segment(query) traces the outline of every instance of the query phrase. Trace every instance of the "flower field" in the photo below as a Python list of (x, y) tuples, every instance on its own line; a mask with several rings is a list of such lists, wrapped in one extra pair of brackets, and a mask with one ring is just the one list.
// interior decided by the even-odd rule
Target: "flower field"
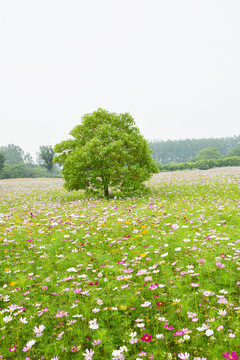
[(240, 167), (208, 170), (156, 174), (150, 182), (152, 188), (150, 196), (106, 200), (102, 198), (85, 198), (81, 192), (66, 193), (61, 179), (8, 180), (0, 181), (0, 329), (0, 359), (56, 359), (115, 360), (180, 359), (201, 360), (240, 359), (240, 306), (239, 302), (240, 274)]

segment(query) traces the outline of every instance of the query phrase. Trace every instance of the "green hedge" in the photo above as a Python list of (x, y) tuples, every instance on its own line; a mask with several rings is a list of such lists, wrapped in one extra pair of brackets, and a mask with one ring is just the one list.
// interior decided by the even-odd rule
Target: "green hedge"
[(5, 179), (26, 178), (42, 178), (61, 177), (61, 174), (59, 169), (55, 169), (51, 172), (44, 168), (36, 165), (31, 166), (26, 164), (19, 164), (11, 165), (5, 164), (3, 168), (0, 172), (0, 179)]
[(196, 169), (205, 170), (218, 167), (219, 167), (240, 166), (240, 157), (238, 156), (234, 156), (234, 157), (206, 160), (200, 160), (196, 162), (191, 163), (189, 162), (174, 164), (170, 163), (170, 164), (163, 165), (159, 165), (159, 170), (162, 171), (172, 171), (192, 169)]

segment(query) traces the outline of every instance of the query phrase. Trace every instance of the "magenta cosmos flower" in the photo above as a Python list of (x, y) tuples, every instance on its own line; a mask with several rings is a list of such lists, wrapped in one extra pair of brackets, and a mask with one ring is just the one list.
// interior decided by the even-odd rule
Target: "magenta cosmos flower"
[(141, 338), (141, 340), (147, 342), (151, 342), (152, 336), (148, 334), (144, 334)]
[(226, 359), (237, 360), (239, 359), (239, 355), (234, 352), (231, 353), (231, 355), (228, 351), (227, 353), (222, 354)]

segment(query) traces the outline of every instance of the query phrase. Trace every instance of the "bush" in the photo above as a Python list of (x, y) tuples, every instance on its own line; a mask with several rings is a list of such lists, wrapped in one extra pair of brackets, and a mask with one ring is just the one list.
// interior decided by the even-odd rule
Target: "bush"
[(236, 156), (232, 157), (226, 158), (217, 159), (201, 160), (199, 160), (192, 163), (191, 162), (181, 163), (175, 164), (171, 163), (164, 165), (160, 165), (159, 168), (160, 171), (174, 171), (192, 169), (196, 169), (205, 170), (218, 167), (239, 166), (240, 166), (240, 157)]

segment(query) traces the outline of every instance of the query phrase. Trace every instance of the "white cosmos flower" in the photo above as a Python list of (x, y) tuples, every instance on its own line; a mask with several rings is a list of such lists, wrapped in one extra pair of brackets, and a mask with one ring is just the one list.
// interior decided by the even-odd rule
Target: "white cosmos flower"
[(226, 309), (222, 310), (224, 309), (220, 309), (218, 312), (219, 315), (226, 315), (227, 313)]
[(35, 343), (37, 341), (33, 340), (30, 340), (26, 345), (26, 347), (32, 347)]
[(214, 334), (214, 331), (210, 329), (207, 329), (205, 333), (207, 336), (210, 336)]
[(23, 318), (22, 317), (19, 319), (22, 323), (26, 323), (24, 324), (28, 323), (27, 319), (25, 318), (27, 317)]
[(5, 322), (9, 322), (13, 319), (11, 315), (4, 317), (3, 320)]
[(178, 354), (178, 357), (182, 360), (189, 359), (190, 354), (186, 352), (184, 353), (182, 353)]

